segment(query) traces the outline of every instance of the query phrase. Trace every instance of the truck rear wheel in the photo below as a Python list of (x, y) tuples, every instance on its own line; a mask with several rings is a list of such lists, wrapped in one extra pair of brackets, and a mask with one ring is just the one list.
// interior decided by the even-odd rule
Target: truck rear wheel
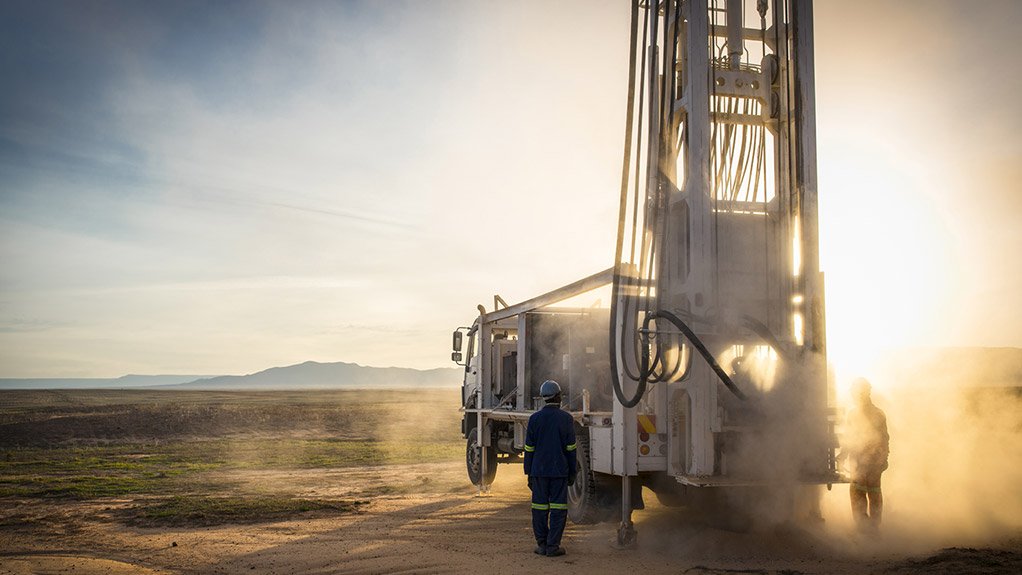
[[(483, 481), (482, 458), (482, 451), (478, 439), (478, 428), (474, 428), (469, 431), (466, 443), (466, 463), (468, 475), (472, 484), (479, 486)], [(496, 447), (491, 445), (486, 451), (486, 464), (485, 485), (492, 484), (496, 475), (497, 465), (497, 456)]]
[(591, 524), (620, 518), (621, 494), (621, 485), (619, 477), (596, 472), (591, 469), (591, 454), (589, 437), (587, 429), (576, 427), (576, 435), (578, 472), (575, 483), (568, 490), (568, 516), (575, 524)]

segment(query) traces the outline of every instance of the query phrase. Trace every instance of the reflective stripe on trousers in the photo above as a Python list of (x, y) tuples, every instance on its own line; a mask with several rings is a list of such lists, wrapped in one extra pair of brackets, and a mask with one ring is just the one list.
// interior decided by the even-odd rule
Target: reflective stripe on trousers
[(532, 519), (534, 534), (538, 545), (550, 548), (554, 548), (559, 546), (565, 527), (567, 512), (567, 478), (532, 477)]

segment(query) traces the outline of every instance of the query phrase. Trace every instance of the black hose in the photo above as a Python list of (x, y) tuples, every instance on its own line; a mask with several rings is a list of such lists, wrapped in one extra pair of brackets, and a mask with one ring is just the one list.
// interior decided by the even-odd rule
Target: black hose
[[(669, 371), (665, 370), (663, 374), (659, 378), (660, 381), (668, 382), (673, 381), (682, 370), (683, 368), (687, 368), (686, 364), (691, 362), (685, 361), (684, 355), (679, 347), (679, 352), (673, 366)], [(658, 346), (658, 351), (661, 355), (664, 346), (661, 342)]]
[[(638, 311), (635, 297), (625, 301), (624, 313), (624, 317), (634, 317)], [(627, 357), (620, 367), (626, 378), (637, 382), (641, 377), (637, 373), (633, 373), (630, 367)], [(630, 277), (628, 278), (622, 278), (627, 288), (638, 290), (639, 280)], [(630, 347), (634, 348), (632, 357), (636, 357), (639, 351), (637, 338), (633, 336)], [(612, 317), (616, 317), (614, 308), (612, 303)]]
[(746, 315), (742, 317), (744, 325), (766, 342), (769, 346), (773, 348), (779, 357), (786, 359), (783, 349), (779, 341), (765, 324), (750, 316)]
[(746, 395), (740, 390), (734, 382), (720, 366), (714, 357), (691, 328), (685, 324), (682, 320), (672, 313), (667, 311), (661, 310), (652, 314), (653, 318), (664, 318), (681, 331), (709, 365), (714, 372), (731, 392), (740, 399), (745, 400), (747, 399)]
[[(609, 339), (609, 349), (612, 385), (617, 399), (626, 407), (632, 407), (637, 404), (645, 390), (645, 385), (641, 385), (636, 395), (630, 400), (624, 397), (619, 376), (617, 355), (619, 350), (617, 329), (618, 305), (621, 279), (621, 265), (627, 206), (632, 137), (635, 90), (635, 63), (639, 5), (637, 0), (633, 0), (631, 8), (631, 22), (629, 56), (628, 87), (626, 111), (625, 144), (623, 158), (619, 216), (611, 299)], [(645, 379), (640, 375), (639, 380)]]

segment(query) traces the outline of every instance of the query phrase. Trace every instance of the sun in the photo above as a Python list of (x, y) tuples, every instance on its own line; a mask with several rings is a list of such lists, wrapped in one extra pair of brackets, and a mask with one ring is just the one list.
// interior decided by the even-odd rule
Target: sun
[[(852, 147), (830, 155), (846, 154), (869, 168), (852, 177), (834, 177), (821, 184), (820, 237), (821, 267), (825, 271), (828, 357), (840, 381), (857, 376), (874, 376), (883, 355), (903, 347), (946, 345), (954, 340), (952, 332), (958, 310), (956, 300), (962, 281), (956, 274), (957, 245), (944, 222), (944, 218), (928, 200), (927, 190), (939, 184), (917, 170), (906, 170), (896, 157), (881, 158), (881, 152)], [(840, 175), (841, 167), (821, 162), (821, 172)]]

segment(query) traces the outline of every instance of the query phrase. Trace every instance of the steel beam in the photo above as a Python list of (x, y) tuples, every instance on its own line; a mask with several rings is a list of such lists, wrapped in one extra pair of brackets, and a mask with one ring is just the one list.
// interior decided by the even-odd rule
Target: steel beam
[(552, 304), (606, 285), (613, 281), (613, 267), (602, 271), (547, 293), (499, 310), (495, 310), (482, 316), (481, 323), (486, 324), (513, 317), (525, 312)]

